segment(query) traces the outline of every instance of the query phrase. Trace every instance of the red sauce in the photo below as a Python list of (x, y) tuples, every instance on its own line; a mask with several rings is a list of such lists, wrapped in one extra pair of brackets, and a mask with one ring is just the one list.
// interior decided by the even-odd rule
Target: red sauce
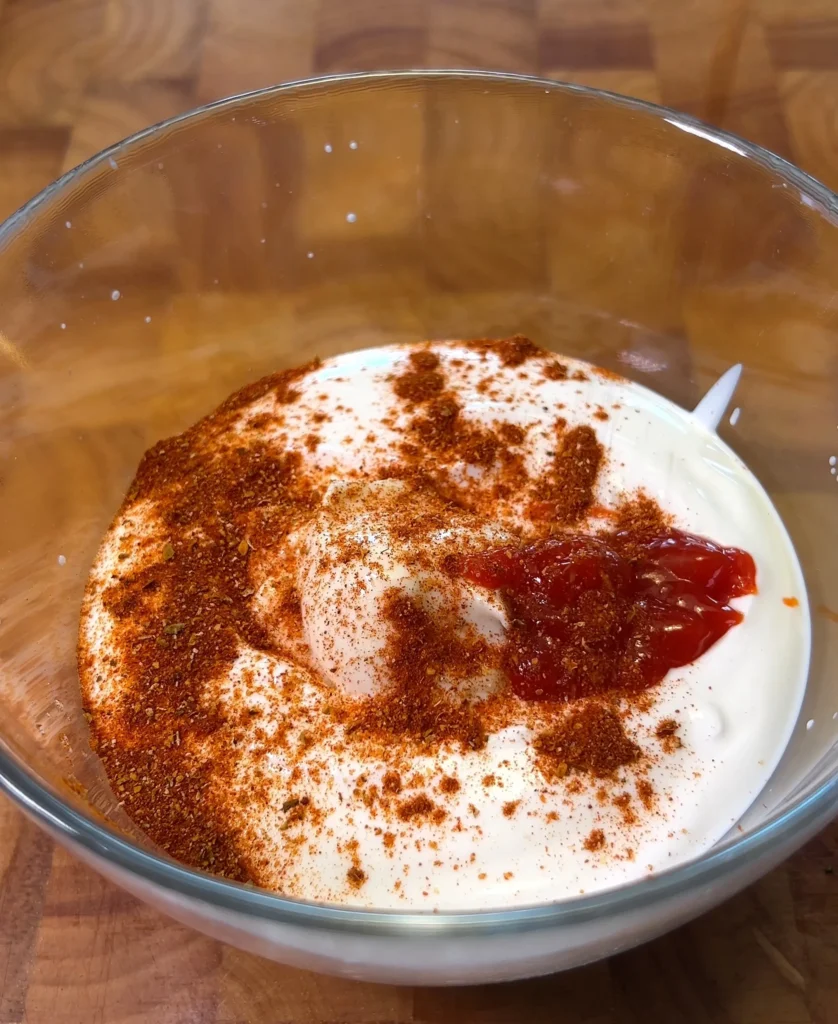
[(505, 548), (462, 558), (458, 572), (477, 584), (501, 591), (507, 607), (510, 625), (504, 663), (514, 692), (525, 700), (569, 700), (610, 691), (637, 692), (659, 683), (669, 670), (694, 662), (742, 619), (742, 614), (730, 607), (731, 599), (756, 592), (756, 567), (750, 554), (739, 549), (721, 547), (708, 540), (672, 529), (656, 536), (639, 540), (617, 532), (605, 538), (581, 536), (554, 538), (522, 548)]

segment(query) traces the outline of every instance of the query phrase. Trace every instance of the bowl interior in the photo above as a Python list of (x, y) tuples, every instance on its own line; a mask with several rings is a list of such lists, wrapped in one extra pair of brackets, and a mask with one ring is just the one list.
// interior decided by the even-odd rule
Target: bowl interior
[(0, 573), (0, 749), (72, 805), (146, 843), (117, 804), (89, 744), (81, 712), (75, 661), (78, 614), (86, 572), (143, 451), (157, 439), (184, 429), (238, 386), (284, 366), (358, 347), (429, 338), (527, 334), (540, 344), (620, 372), (685, 406), (692, 406), (711, 382), (735, 362), (745, 365), (734, 418), (719, 431), (761, 479), (785, 520), (803, 565), (814, 613), (813, 662), (802, 716), (779, 768), (731, 841), (736, 843), (813, 790), (838, 768), (838, 547), (834, 542), (838, 510), (838, 219), (828, 192), (778, 160), (669, 112), (579, 89), (502, 76), (433, 73), (313, 82), (227, 101), (132, 139), (76, 170), (0, 230)]

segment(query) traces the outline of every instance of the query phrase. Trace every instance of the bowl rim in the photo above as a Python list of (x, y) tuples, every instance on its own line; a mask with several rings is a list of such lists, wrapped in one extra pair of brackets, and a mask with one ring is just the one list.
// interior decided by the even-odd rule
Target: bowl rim
[[(410, 938), (466, 933), (470, 936), (522, 932), (580, 924), (602, 916), (648, 909), (653, 902), (682, 897), (687, 891), (715, 884), (720, 878), (780, 847), (789, 850), (832, 818), (838, 808), (838, 771), (821, 782), (808, 794), (776, 813), (747, 835), (723, 841), (695, 859), (635, 881), (586, 895), (553, 902), (501, 909), (465, 910), (380, 910), (299, 900), (206, 874), (149, 851), (65, 801), (39, 779), (0, 742), (0, 788), (46, 830), (108, 864), (172, 893), (252, 918), (315, 929)], [(601, 89), (534, 76), (492, 71), (449, 69), (409, 69), (346, 73), (299, 79), (215, 100), (147, 127), (108, 147), (62, 175), (0, 224), (0, 250), (12, 240), (36, 211), (68, 189), (87, 172), (164, 131), (227, 109), (287, 92), (317, 91), (324, 87), (368, 83), (390, 84), (405, 80), (470, 79), (486, 83), (538, 87), (547, 92), (595, 97), (627, 110), (641, 111), (753, 162), (797, 187), (802, 201), (817, 208), (838, 226), (838, 196), (816, 179), (772, 151), (674, 109)]]

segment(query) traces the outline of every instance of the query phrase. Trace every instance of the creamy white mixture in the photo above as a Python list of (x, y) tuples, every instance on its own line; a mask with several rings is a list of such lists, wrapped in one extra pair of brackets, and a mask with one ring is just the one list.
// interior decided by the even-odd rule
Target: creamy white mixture
[[(660, 751), (654, 728), (664, 717), (678, 720), (681, 749), (654, 759), (644, 772), (657, 794), (651, 811), (640, 808), (634, 772), (626, 770), (599, 800), (600, 781), (547, 785), (536, 765), (527, 727), (520, 724), (491, 734), (484, 750), (414, 758), (403, 778), (434, 798), (447, 814), (444, 827), (425, 821), (392, 821), (364, 796), (391, 766), (377, 758), (363, 759), (353, 744), (340, 745), (341, 725), (327, 745), (316, 742), (301, 754), (279, 749), (256, 755), (247, 741), (239, 745), (238, 769), (227, 799), (251, 821), (271, 886), (294, 897), (380, 908), (498, 908), (558, 900), (621, 884), (695, 856), (729, 831), (763, 787), (784, 750), (802, 702), (809, 656), (809, 614), (801, 572), (785, 529), (761, 486), (735, 454), (691, 414), (636, 384), (592, 372), (585, 364), (563, 359), (569, 367), (587, 372), (588, 380), (546, 380), (538, 359), (497, 375), (489, 398), (479, 381), (500, 367), (496, 356), (446, 342), (433, 348), (470, 421), (492, 427), (503, 421), (527, 428), (522, 448), (532, 476), (548, 464), (559, 414), (569, 425), (592, 424), (608, 455), (599, 476), (597, 502), (609, 507), (641, 488), (674, 516), (677, 527), (750, 552), (756, 563), (759, 594), (733, 602), (746, 616), (695, 664), (670, 674), (653, 692), (654, 706), (627, 719), (627, 731), (645, 750)], [(271, 444), (303, 450), (305, 465), (334, 480), (315, 526), (291, 540), (305, 635), (288, 643), (288, 659), (245, 648), (219, 690), (225, 706), (260, 708), (259, 727), (270, 731), (283, 721), (282, 679), (293, 663), (306, 666), (303, 705), (291, 731), (301, 733), (328, 715), (331, 686), (352, 694), (374, 693), (383, 683), (379, 604), (384, 588), (397, 586), (414, 593), (417, 580), (393, 552), (386, 515), (369, 515), (364, 488), (345, 483), (375, 478), (405, 437), (406, 411), (393, 394), (392, 376), (406, 368), (409, 349), (393, 347), (346, 354), (327, 361), (295, 385), (302, 395), (293, 404), (278, 406), (271, 394), (241, 413), (237, 431), (247, 444), (247, 421), (264, 413), (283, 416), (283, 426), (266, 425), (260, 436)], [(464, 584), (457, 598), (460, 614), (487, 636), (503, 640), (505, 609), (495, 593)], [(327, 815), (316, 835), (292, 848), (283, 805), (291, 792), (303, 792)], [(463, 534), (476, 549), (528, 527), (518, 497), (499, 501), (493, 523)], [(270, 618), (273, 577), (288, 572), (288, 546), (253, 557), (254, 606)], [(339, 534), (362, 539), (365, 555), (329, 573), (318, 572), (318, 560), (336, 545)], [(82, 630), (93, 650), (106, 654), (111, 623), (102, 604), (92, 600)], [(93, 575), (101, 581), (133, 567), (117, 561), (122, 524), (116, 523), (103, 545)], [(84, 681), (93, 707), (106, 712), (121, 685), (116, 671)], [(257, 764), (272, 783), (268, 804), (248, 807), (246, 787)], [(481, 485), (493, 471), (463, 464), (452, 468), (452, 478)], [(154, 532), (153, 508), (139, 504), (132, 510), (132, 528)], [(638, 821), (630, 823), (611, 797), (629, 792)], [(329, 416), (315, 428), (318, 444), (300, 448), (315, 412)], [(582, 844), (593, 829), (603, 830), (604, 848), (590, 853)], [(347, 885), (347, 867), (358, 862), (366, 877), (362, 886)], [(459, 779), (460, 790), (440, 798), (440, 780), (447, 775)], [(469, 681), (477, 689), (493, 690), (498, 678)], [(337, 504), (355, 511), (335, 519), (329, 511)], [(361, 575), (366, 589), (350, 587)], [(387, 484), (396, 501), (400, 485)], [(599, 407), (609, 418), (592, 419)]]

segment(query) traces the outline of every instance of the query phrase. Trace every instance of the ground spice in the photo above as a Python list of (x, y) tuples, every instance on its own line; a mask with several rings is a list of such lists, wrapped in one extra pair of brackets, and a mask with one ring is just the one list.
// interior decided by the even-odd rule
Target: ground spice
[(590, 852), (598, 852), (604, 848), (606, 842), (604, 832), (600, 829), (593, 829), (583, 843), (584, 849)]
[(501, 339), (481, 339), (468, 341), (463, 343), (469, 348), (484, 354), (491, 353), (498, 358), (502, 366), (509, 368), (515, 368), (532, 358), (542, 357), (546, 355), (546, 351), (521, 334), (516, 334), (510, 337)]
[(613, 805), (619, 809), (622, 818), (623, 824), (630, 827), (636, 824), (638, 820), (637, 815), (631, 805), (632, 800), (631, 795), (627, 792), (623, 792), (612, 799)]
[(488, 668), (497, 664), (500, 656), (476, 630), (463, 631), (458, 623), (447, 621), (444, 615), (430, 615), (411, 597), (398, 588), (392, 588), (383, 596), (382, 617), (388, 626), (389, 638), (384, 652), (391, 685), (381, 694), (365, 699), (354, 720), (353, 740), (373, 735), (384, 739), (396, 737), (427, 745), (451, 742), (466, 750), (480, 750), (486, 743), (485, 727), (473, 705), (444, 690), (439, 681), (443, 676), (454, 680), (478, 677)]
[(553, 360), (545, 364), (543, 371), (544, 376), (549, 380), (558, 381), (563, 381), (567, 379), (569, 374), (568, 367), (564, 364), (556, 360)]
[(642, 753), (638, 745), (628, 737), (619, 714), (610, 706), (596, 701), (574, 707), (556, 726), (537, 734), (533, 745), (537, 756), (537, 762), (546, 779), (551, 782), (564, 777), (569, 771), (592, 775), (598, 778), (610, 777), (620, 768), (638, 761)]
[(414, 403), (421, 403), (436, 397), (444, 390), (446, 383), (445, 375), (439, 369), (440, 360), (436, 354), (428, 350), (419, 350), (409, 355), (410, 368), (393, 380), (393, 390), (398, 397)]
[(643, 552), (642, 545), (651, 539), (666, 535), (672, 528), (672, 519), (663, 512), (658, 503), (641, 491), (631, 499), (620, 504), (613, 514), (611, 527), (605, 538), (625, 557), (631, 559)]
[(546, 474), (536, 482), (534, 489), (535, 500), (531, 503), (529, 511), (533, 519), (548, 519), (560, 525), (575, 525), (585, 518), (593, 504), (596, 481), (604, 458), (604, 450), (592, 427), (585, 425), (572, 428), (561, 436), (552, 465)]
[(602, 367), (596, 366), (592, 368), (595, 375), (605, 380), (617, 383), (625, 383), (627, 379), (622, 375), (612, 370)]
[(643, 806), (646, 811), (651, 811), (654, 806), (656, 794), (653, 785), (646, 779), (641, 778), (637, 780), (636, 785), (637, 792)]
[(400, 793), (402, 789), (402, 781), (399, 773), (391, 770), (385, 773), (382, 782), (382, 789), (385, 793), (396, 794)]
[(279, 404), (291, 404), (299, 398), (300, 392), (292, 386), (321, 366), (320, 358), (316, 358), (299, 367), (289, 369), (272, 374), (245, 386), (232, 394), (216, 410), (193, 427), (188, 433), (198, 434), (208, 426), (215, 434), (228, 425), (233, 417), (260, 399), (271, 393)]
[[(437, 354), (425, 349), (412, 355), (410, 368), (394, 379), (393, 384), (398, 396), (407, 402), (410, 410), (418, 407), (408, 423), (405, 439), (400, 446), (401, 464), (384, 466), (381, 471), (383, 478), (424, 479), (443, 495), (467, 508), (474, 508), (474, 495), (467, 489), (453, 485), (439, 469), (459, 462), (491, 470), (491, 485), (485, 489), (484, 498), (490, 502), (511, 498), (526, 491), (531, 484), (522, 455), (516, 449), (525, 439), (526, 431), (517, 424), (502, 422), (489, 426), (477, 425), (464, 413), (456, 392), (442, 389)], [(524, 338), (517, 338), (466, 343), (483, 354), (494, 353), (504, 367), (520, 366), (526, 359), (546, 357), (546, 353)], [(492, 378), (491, 374), (478, 388), (492, 396)]]
[(679, 723), (674, 718), (668, 718), (660, 721), (657, 726), (655, 732), (655, 736), (660, 742), (665, 753), (669, 754), (673, 753), (682, 746), (682, 741), (678, 735)]
[(490, 432), (470, 424), (462, 414), (462, 407), (453, 395), (443, 395), (427, 403), (425, 413), (413, 419), (409, 427), (409, 432), (415, 443), (420, 444), (420, 449), (403, 446), (403, 454), (414, 457), (421, 450), (443, 454), (450, 459), (457, 459), (473, 465), (492, 466), (502, 446), (499, 438)]
[(367, 880), (367, 875), (358, 865), (352, 865), (347, 871), (346, 876), (351, 888), (355, 890), (359, 889)]
[[(311, 365), (271, 376), (231, 396), (217, 411), (180, 436), (159, 442), (144, 455), (120, 513), (144, 498), (154, 500), (167, 541), (159, 558), (137, 571), (124, 571), (103, 592), (103, 606), (116, 618), (120, 668), (126, 681), (117, 708), (106, 723), (93, 720), (92, 736), (117, 794), (131, 817), (169, 854), (188, 864), (242, 881), (255, 879), (248, 841), (226, 807), (225, 779), (232, 776), (238, 759), (228, 740), (236, 724), (205, 698), (205, 688), (234, 662), (241, 639), (260, 650), (268, 646), (268, 637), (249, 609), (248, 561), (251, 544), (261, 542), (259, 510), (269, 504), (271, 534), (284, 522), (299, 522), (317, 506), (320, 497), (303, 475), (299, 453), (279, 453), (254, 440), (243, 448), (213, 443), (248, 404), (270, 392), (281, 402), (295, 401), (293, 385), (318, 364)], [(211, 766), (201, 761), (191, 749), (211, 743), (215, 752)], [(96, 669), (90, 652), (80, 649), (80, 665), (92, 673)]]
[(430, 800), (426, 793), (422, 792), (398, 805), (398, 817), (403, 821), (409, 821), (418, 818), (427, 818), (431, 816), (437, 808), (433, 801)]
[(518, 425), (509, 422), (500, 424), (498, 428), (498, 433), (504, 442), (509, 445), (516, 446), (522, 444), (526, 436), (526, 431)]

